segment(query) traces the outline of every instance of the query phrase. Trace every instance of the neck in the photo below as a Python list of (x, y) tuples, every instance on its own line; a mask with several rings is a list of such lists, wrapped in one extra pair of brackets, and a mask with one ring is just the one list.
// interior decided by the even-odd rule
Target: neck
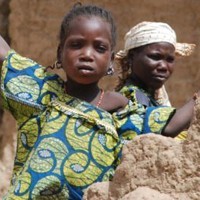
[(96, 98), (100, 91), (100, 90), (97, 84), (89, 84), (83, 85), (75, 83), (72, 84), (71, 82), (67, 81), (65, 85), (65, 92), (71, 96), (75, 97), (88, 102), (90, 103)]
[(139, 77), (134, 74), (134, 76), (133, 74), (130, 78), (131, 83), (140, 88), (141, 88), (150, 94), (154, 96), (155, 92), (155, 90), (152, 90), (154, 89), (148, 87)]

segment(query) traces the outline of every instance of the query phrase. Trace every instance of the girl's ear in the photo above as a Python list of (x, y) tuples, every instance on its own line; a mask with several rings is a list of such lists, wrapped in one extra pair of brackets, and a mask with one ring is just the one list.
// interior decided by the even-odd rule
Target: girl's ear
[(132, 66), (133, 62), (134, 58), (135, 60), (136, 52), (134, 51), (130, 51), (127, 56), (127, 64), (129, 68)]
[(110, 66), (112, 66), (114, 62), (115, 55), (114, 51), (112, 51), (110, 63)]
[(113, 63), (114, 61), (114, 54), (115, 56), (114, 52), (112, 52), (111, 56), (110, 65), (109, 63), (108, 69), (106, 75), (113, 75), (114, 73)]
[(61, 64), (62, 60), (62, 51), (60, 43), (57, 49), (57, 58), (58, 62), (60, 62)]
[(111, 62), (114, 62), (115, 55), (114, 51), (112, 51), (111, 58)]

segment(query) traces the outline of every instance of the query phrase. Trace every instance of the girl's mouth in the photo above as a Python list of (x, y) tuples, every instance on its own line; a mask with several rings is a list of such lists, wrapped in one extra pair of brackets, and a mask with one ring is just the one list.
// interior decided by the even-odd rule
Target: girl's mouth
[(153, 79), (163, 82), (167, 80), (167, 77), (165, 76), (159, 75), (156, 75), (152, 76)]
[(95, 70), (90, 66), (86, 65), (83, 65), (78, 67), (78, 71), (84, 74), (89, 74)]

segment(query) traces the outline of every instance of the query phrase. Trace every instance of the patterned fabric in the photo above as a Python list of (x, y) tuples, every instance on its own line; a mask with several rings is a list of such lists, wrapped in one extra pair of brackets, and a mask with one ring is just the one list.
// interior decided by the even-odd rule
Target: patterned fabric
[(108, 180), (112, 177), (121, 149), (121, 145), (115, 127), (115, 123), (111, 114), (96, 107), (88, 103), (64, 94), (63, 81), (56, 75), (52, 75), (46, 72), (44, 67), (29, 59), (22, 57), (11, 50), (3, 64), (1, 88), (4, 106), (11, 112), (17, 121), (18, 125), (18, 133), (17, 150), (11, 187), (8, 194), (3, 198), (7, 200), (26, 199), (51, 200), (82, 199), (83, 191), (90, 185), (95, 182)]
[(171, 106), (171, 101), (170, 103), (169, 97), (164, 85), (163, 86), (155, 91), (155, 95), (154, 97), (156, 100), (160, 105)]
[[(129, 99), (130, 99), (135, 102), (135, 106), (139, 108), (137, 110), (135, 107), (134, 117), (132, 118), (136, 118), (137, 112), (139, 116), (140, 115), (142, 109), (143, 111), (143, 115), (145, 116), (149, 114), (150, 118), (144, 117), (143, 121), (145, 126), (143, 130), (140, 134), (148, 133), (148, 129), (151, 132), (157, 133), (161, 133), (163, 129), (171, 118), (175, 112), (175, 108), (174, 108), (170, 106), (165, 106), (158, 100), (160, 99), (156, 100), (154, 98), (144, 90), (143, 89), (138, 87), (131, 84), (131, 82), (127, 82), (129, 86), (125, 86), (121, 89), (121, 93), (127, 97)], [(186, 139), (187, 137), (187, 130), (180, 132), (175, 138), (176, 140), (180, 140), (181, 141)], [(121, 124), (121, 126), (125, 126), (128, 124)], [(133, 114), (133, 109), (130, 109), (132, 112)], [(131, 114), (127, 113), (127, 116)], [(120, 130), (118, 131), (122, 132), (124, 131)], [(149, 122), (147, 121), (145, 120), (149, 120)]]
[(140, 88), (137, 87), (131, 84), (130, 84), (123, 87), (120, 92), (134, 103), (135, 111), (132, 110), (132, 114), (129, 113), (129, 116), (125, 115), (124, 116), (124, 122), (122, 118), (123, 115), (121, 113), (118, 119), (119, 127), (118, 131), (123, 140), (129, 140), (133, 139), (136, 135), (152, 133), (161, 134), (161, 132), (175, 112), (175, 108), (166, 106), (160, 106), (150, 95)]

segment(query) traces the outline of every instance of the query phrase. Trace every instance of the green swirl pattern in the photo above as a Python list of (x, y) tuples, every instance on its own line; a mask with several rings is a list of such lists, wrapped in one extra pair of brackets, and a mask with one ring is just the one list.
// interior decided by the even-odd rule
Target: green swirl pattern
[(11, 112), (17, 121), (19, 129), (17, 151), (15, 162), (13, 179), (11, 187), (4, 199), (9, 200), (13, 199), (17, 200), (28, 199), (48, 200), (65, 199), (82, 199), (83, 193), (86, 188), (93, 183), (96, 182), (109, 180), (113, 174), (118, 160), (118, 155), (121, 150), (121, 145), (115, 127), (115, 123), (112, 117), (109, 113), (77, 99), (64, 94), (63, 82), (58, 76), (49, 74), (45, 72), (45, 68), (39, 65), (30, 59), (22, 57), (13, 51), (10, 51), (2, 69), (2, 91), (4, 104)]

